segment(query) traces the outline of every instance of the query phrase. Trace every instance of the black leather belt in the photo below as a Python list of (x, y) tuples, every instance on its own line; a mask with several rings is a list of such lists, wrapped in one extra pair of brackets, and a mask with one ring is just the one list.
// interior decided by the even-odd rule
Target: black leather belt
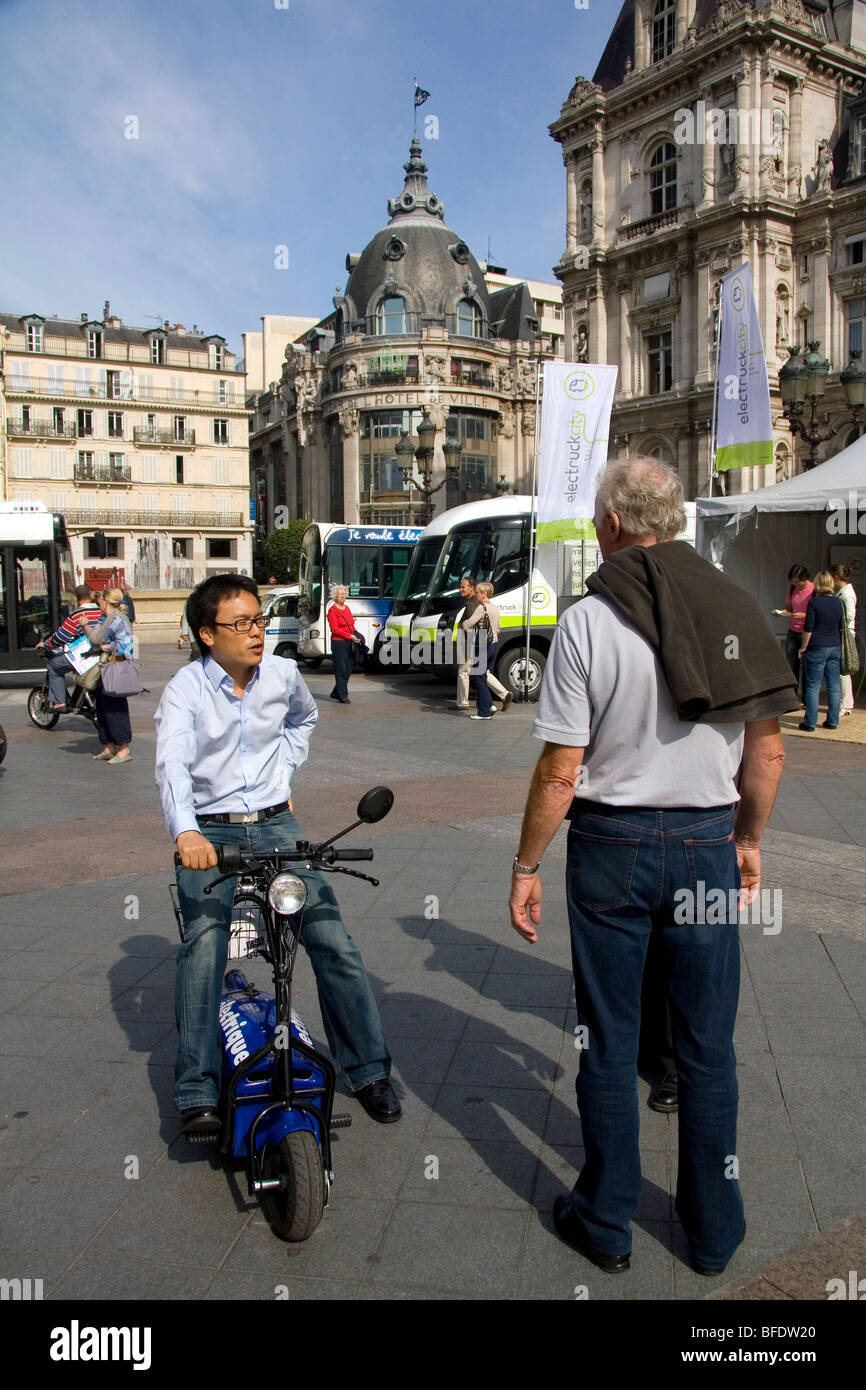
[(212, 824), (250, 824), (265, 821), (280, 813), (289, 809), (288, 801), (271, 807), (256, 811), (232, 813), (197, 815), (196, 819), (201, 823)]

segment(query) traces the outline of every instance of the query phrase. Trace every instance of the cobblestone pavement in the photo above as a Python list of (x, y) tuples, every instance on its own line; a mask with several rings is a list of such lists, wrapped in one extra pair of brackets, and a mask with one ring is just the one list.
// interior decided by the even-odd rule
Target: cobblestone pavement
[[(10, 751), (0, 773), (0, 923), (7, 1005), (0, 1023), (0, 1276), (43, 1278), (46, 1298), (269, 1298), (284, 1284), (294, 1299), (572, 1299), (581, 1284), (593, 1299), (820, 1298), (827, 1279), (866, 1269), (863, 1069), (866, 1062), (866, 747), (791, 738), (780, 799), (766, 841), (766, 888), (783, 888), (783, 929), (774, 936), (744, 925), (742, 997), (737, 1032), (741, 1096), (740, 1167), (749, 1236), (721, 1280), (701, 1279), (690, 1271), (671, 1200), (676, 1168), (676, 1120), (642, 1108), (643, 1193), (635, 1223), (632, 1269), (613, 1280), (560, 1243), (550, 1220), (554, 1197), (572, 1184), (583, 1158), (573, 1089), (577, 1059), (563, 887), (563, 835), (546, 855), (543, 933), (533, 949), (511, 932), (504, 906), (522, 804), (539, 746), (530, 736), (532, 711), (515, 705), (487, 726), (448, 708), (452, 690), (421, 675), (353, 677), (350, 707), (329, 702), (330, 672), (304, 672), (321, 710), (310, 759), (295, 781), (296, 814), (313, 838), (349, 823), (360, 792), (377, 783), (391, 784), (397, 797), (391, 817), (351, 841), (375, 845), (378, 889), (347, 878), (336, 883), (347, 924), (361, 947), (381, 1005), (405, 1113), (398, 1125), (379, 1127), (347, 1098), (355, 1123), (334, 1136), (336, 1183), (321, 1226), (307, 1245), (288, 1247), (275, 1238), (246, 1190), (242, 1170), (223, 1166), (180, 1140), (172, 1104), (174, 924), (167, 897), (172, 857), (154, 789), (152, 716), (160, 691), (183, 657), (166, 646), (143, 649), (149, 693), (134, 701), (134, 763), (123, 769), (92, 762), (96, 738), (84, 722), (65, 719), (50, 733), (29, 725), (22, 692), (0, 692)], [(297, 1007), (317, 1040), (323, 1036), (309, 965), (301, 954), (296, 975)], [(265, 984), (268, 967), (255, 961), (251, 975)]]

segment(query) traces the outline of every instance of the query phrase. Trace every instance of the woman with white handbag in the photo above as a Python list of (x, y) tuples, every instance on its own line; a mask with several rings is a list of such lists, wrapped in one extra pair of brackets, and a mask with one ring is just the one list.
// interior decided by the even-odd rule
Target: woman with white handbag
[(127, 696), (141, 691), (141, 682), (137, 664), (133, 659), (133, 638), (129, 622), (118, 606), (124, 597), (121, 589), (111, 588), (98, 595), (98, 603), (106, 619), (90, 633), (92, 645), (108, 655), (108, 659), (100, 666), (101, 680), (95, 696), (98, 734), (103, 748), (94, 758), (115, 766), (131, 762), (131, 725)]

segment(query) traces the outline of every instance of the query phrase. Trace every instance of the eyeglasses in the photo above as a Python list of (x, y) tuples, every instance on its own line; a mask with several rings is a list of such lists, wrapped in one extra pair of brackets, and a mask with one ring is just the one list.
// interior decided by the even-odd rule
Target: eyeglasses
[(267, 625), (267, 619), (265, 615), (261, 613), (253, 618), (240, 618), (232, 623), (226, 623), (214, 622), (213, 626), (220, 626), (231, 629), (240, 634), (246, 634), (250, 632), (254, 626), (264, 630)]

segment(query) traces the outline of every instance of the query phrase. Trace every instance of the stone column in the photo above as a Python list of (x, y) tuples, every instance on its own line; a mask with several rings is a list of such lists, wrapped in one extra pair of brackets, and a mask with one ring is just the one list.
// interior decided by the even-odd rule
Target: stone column
[(750, 106), (751, 68), (749, 63), (745, 62), (735, 74), (737, 89), (737, 144), (735, 164), (735, 197), (747, 196), (750, 190), (750, 180), (752, 166), (748, 144), (743, 139), (743, 133), (747, 119), (744, 115)]
[(680, 306), (675, 328), (675, 334), (678, 340), (677, 361), (677, 378), (674, 384), (683, 387), (690, 386), (694, 378), (696, 366), (696, 356), (693, 340), (693, 261), (687, 257), (677, 262), (679, 285)]
[(341, 407), (340, 418), (343, 437), (342, 443), (343, 459), (343, 495), (344, 509), (343, 521), (347, 524), (357, 524), (360, 520), (360, 449), (358, 411), (350, 407)]
[(593, 244), (603, 245), (606, 240), (606, 214), (604, 156), (604, 143), (599, 127), (596, 127), (596, 135), (592, 142), (592, 218), (593, 222), (592, 235)]
[(803, 168), (802, 135), (803, 95), (806, 78), (798, 77), (792, 85), (790, 97), (790, 122), (788, 160), (788, 196), (796, 201), (800, 199)]
[(566, 171), (566, 243), (565, 258), (571, 258), (575, 255), (578, 245), (578, 196), (576, 154), (563, 155)]
[[(619, 363), (618, 394), (629, 398), (633, 393), (632, 370), (632, 338), (629, 322), (629, 280), (619, 280), (617, 284), (620, 320), (619, 327)], [(638, 341), (639, 335), (635, 335)]]
[(759, 191), (762, 196), (768, 196), (772, 191), (772, 178), (774, 170), (774, 155), (772, 139), (774, 102), (774, 82), (777, 70), (766, 58), (761, 64), (761, 90), (760, 111), (761, 127), (760, 134)]
[[(714, 204), (715, 165), (716, 153), (715, 128), (704, 118), (702, 131), (696, 130), (696, 137), (703, 135), (700, 197), (698, 203), (698, 212), (710, 209)], [(706, 103), (706, 109), (711, 108), (713, 100), (712, 87), (707, 86), (700, 89), (700, 99)]]

